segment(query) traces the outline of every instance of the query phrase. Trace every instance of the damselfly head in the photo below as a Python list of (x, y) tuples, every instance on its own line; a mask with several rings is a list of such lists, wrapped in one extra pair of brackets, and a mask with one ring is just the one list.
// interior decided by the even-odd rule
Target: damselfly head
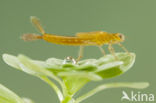
[(119, 41), (121, 42), (125, 40), (125, 36), (121, 33), (120, 33), (115, 34), (119, 37)]

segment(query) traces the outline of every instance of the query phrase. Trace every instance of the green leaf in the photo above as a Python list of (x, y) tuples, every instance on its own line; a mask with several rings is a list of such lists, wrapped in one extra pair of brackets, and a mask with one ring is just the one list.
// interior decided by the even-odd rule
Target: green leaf
[(68, 93), (68, 94), (72, 95), (78, 91), (80, 89), (87, 83), (92, 80), (99, 80), (103, 79), (99, 76), (93, 73), (89, 72), (78, 72), (73, 71), (69, 72), (62, 72), (58, 73), (58, 77), (59, 75), (62, 79), (63, 77), (63, 80), (66, 86)]
[(68, 93), (67, 94), (72, 96), (80, 89), (87, 83), (91, 80), (85, 78), (79, 77), (74, 77), (66, 76), (68, 77), (64, 77), (63, 80), (64, 82)]
[(70, 72), (62, 72), (58, 73), (58, 76), (63, 77), (69, 77), (74, 78), (72, 77), (80, 78), (84, 78), (90, 80), (102, 80), (102, 78), (94, 73), (90, 72), (80, 72), (76, 71), (78, 72), (72, 71)]
[(110, 88), (122, 88), (120, 87), (125, 88), (129, 88), (142, 89), (147, 88), (149, 85), (150, 84), (146, 82), (134, 83), (130, 83), (126, 82), (128, 83), (114, 83), (104, 84), (99, 86), (94, 89), (93, 89), (87, 93), (81, 96), (76, 99), (76, 103), (78, 103), (82, 101), (95, 94), (103, 90)]
[[(132, 68), (130, 67), (134, 64), (135, 58), (135, 54), (131, 52), (129, 56), (127, 53), (116, 53), (115, 55), (117, 56), (118, 60), (118, 61), (115, 60), (113, 55), (107, 55), (98, 59), (89, 59), (80, 61), (76, 64), (69, 64), (71, 63), (64, 64), (62, 60), (54, 58), (50, 58), (44, 62), (45, 61), (32, 60), (26, 57), (27, 56), (20, 55), (17, 57), (11, 55), (5, 54), (3, 56), (4, 61), (9, 65), (13, 67), (17, 68), (23, 71), (33, 75), (41, 75), (39, 74), (46, 75), (50, 75), (50, 72), (52, 75), (56, 75), (60, 76), (60, 73), (63, 72), (69, 72), (74, 71), (76, 75), (81, 72), (91, 72), (102, 77), (103, 79), (105, 78), (109, 78), (117, 76), (124, 73), (125, 72), (129, 69)], [(66, 76), (68, 76), (67, 74)]]
[(17, 57), (7, 54), (3, 54), (3, 60), (9, 65), (15, 68), (19, 68), (18, 69), (23, 71), (27, 73), (35, 76), (42, 75), (48, 76), (51, 77), (56, 80), (57, 78), (53, 75), (54, 74), (50, 72), (45, 68), (43, 68), (49, 66), (45, 64), (47, 63), (40, 61), (34, 61), (23, 55), (20, 55)]
[(27, 98), (24, 97), (24, 98), (21, 99), (25, 102), (23, 103), (34, 103), (31, 99)]
[(32, 60), (27, 57), (23, 55), (20, 55), (17, 57), (20, 62), (19, 66), (20, 66), (21, 69), (25, 72), (29, 74), (36, 75), (45, 75), (43, 74), (47, 71), (45, 69), (38, 65), (35, 64), (31, 61)]
[(24, 103), (22, 99), (10, 90), (2, 85), (1, 83), (0, 86), (0, 103)]
[[(3, 60), (9, 65), (13, 67), (23, 71), (27, 73), (38, 77), (43, 80), (47, 83), (54, 89), (58, 96), (60, 101), (63, 103), (67, 103), (68, 101), (75, 100), (71, 97), (87, 83), (91, 81), (97, 81), (108, 78), (114, 77), (120, 75), (124, 73), (132, 67), (135, 61), (135, 55), (134, 53), (130, 53), (130, 55), (126, 53), (116, 53), (115, 55), (117, 56), (118, 60), (116, 60), (114, 56), (109, 54), (105, 56), (98, 59), (88, 59), (80, 61), (79, 62), (75, 64), (71, 62), (69, 62), (65, 63), (64, 60), (54, 58), (50, 58), (45, 61), (43, 61), (33, 60), (23, 55), (20, 55), (16, 57), (8, 54), (4, 54), (3, 56)], [(101, 90), (109, 88), (123, 87), (134, 88), (138, 88), (138, 89), (147, 87), (149, 85), (146, 83), (114, 83), (112, 84), (108, 84), (102, 85), (92, 90), (92, 91), (77, 99), (76, 103), (77, 103)], [(61, 85), (62, 89), (62, 91), (58, 88), (56, 84), (49, 79), (48, 77), (50, 77), (55, 80)]]
[(3, 54), (3, 56), (2, 57), (6, 64), (11, 65), (9, 66), (13, 67), (17, 69), (20, 69), (20, 65), (19, 67), (20, 62), (17, 57), (7, 54)]
[(27, 58), (26, 56), (20, 55), (19, 54), (18, 58), (21, 63), (20, 66), (22, 70), (28, 73), (39, 77), (42, 76), (46, 76), (50, 77), (58, 82), (61, 86), (63, 89), (64, 85), (63, 82), (51, 72), (46, 69), (41, 67), (41, 66), (34, 64), (31, 59)]
[(89, 64), (87, 65), (81, 65), (74, 68), (74, 69), (78, 71), (82, 71), (91, 72), (97, 70), (97, 66), (96, 66)]
[(16, 68), (20, 68), (18, 69), (21, 70), (27, 73), (38, 77), (42, 76), (46, 76), (50, 77), (55, 80), (60, 84), (63, 89), (64, 87), (62, 86), (64, 86), (63, 82), (56, 76), (51, 72), (47, 69), (43, 67), (47, 67), (49, 65), (45, 65), (47, 64), (41, 61), (34, 61), (23, 55), (19, 55), (18, 57), (14, 57), (14, 56), (8, 54), (4, 54), (3, 57), (3, 59), (7, 64)]
[(111, 55), (108, 55), (105, 57), (100, 58), (98, 62), (96, 63), (99, 65), (97, 70), (94, 72), (97, 74), (103, 78), (103, 79), (105, 78), (109, 78), (114, 77), (120, 75), (124, 73), (131, 68), (135, 61), (135, 55), (134, 53), (130, 53), (130, 55), (129, 55), (126, 53), (117, 53), (115, 54), (119, 60), (117, 61), (116, 61), (112, 58), (115, 58)]

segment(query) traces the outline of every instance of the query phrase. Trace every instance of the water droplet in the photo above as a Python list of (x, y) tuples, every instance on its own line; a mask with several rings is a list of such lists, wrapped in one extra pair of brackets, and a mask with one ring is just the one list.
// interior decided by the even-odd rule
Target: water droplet
[(64, 59), (63, 64), (76, 64), (76, 60), (70, 56), (69, 56)]

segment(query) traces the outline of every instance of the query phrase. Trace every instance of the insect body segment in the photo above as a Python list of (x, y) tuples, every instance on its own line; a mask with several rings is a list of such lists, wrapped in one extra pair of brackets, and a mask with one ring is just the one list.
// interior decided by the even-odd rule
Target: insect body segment
[(121, 38), (122, 35), (122, 37), (124, 36), (120, 33), (114, 33), (114, 34), (106, 32), (101, 31), (97, 31), (95, 32), (91, 32), (77, 33), (76, 36), (82, 38), (87, 38), (91, 40), (89, 41), (96, 43), (96, 45), (102, 45), (112, 43), (112, 44), (116, 43), (121, 42), (125, 39)]
[(102, 31), (88, 32), (81, 32), (76, 34), (76, 36), (61, 36), (53, 34), (49, 34), (45, 32), (41, 25), (39, 21), (36, 17), (31, 17), (31, 20), (32, 22), (35, 26), (41, 33), (43, 35), (29, 34), (24, 34), (21, 38), (27, 41), (33, 40), (42, 39), (48, 42), (58, 44), (65, 45), (80, 46), (80, 50), (79, 55), (77, 59), (78, 62), (82, 56), (83, 52), (83, 47), (86, 46), (98, 46), (101, 52), (105, 55), (105, 51), (103, 50), (101, 46), (105, 44), (106, 44), (110, 45), (108, 47), (109, 51), (113, 54), (117, 61), (117, 57), (115, 56), (115, 52), (112, 46), (112, 44), (119, 44), (128, 54), (128, 50), (122, 45), (119, 43), (124, 41), (124, 35), (120, 33), (110, 33)]
[(86, 38), (72, 37), (59, 36), (55, 35), (48, 34), (44, 34), (43, 37), (44, 40), (48, 42), (57, 44), (66, 45), (80, 46), (81, 45), (93, 45), (93, 43), (91, 43), (90, 39)]

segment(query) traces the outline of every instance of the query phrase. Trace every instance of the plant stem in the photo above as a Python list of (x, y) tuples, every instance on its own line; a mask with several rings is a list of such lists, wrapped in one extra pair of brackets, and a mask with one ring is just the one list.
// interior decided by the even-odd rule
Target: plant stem
[(75, 103), (78, 103), (93, 95), (100, 91), (105, 90), (103, 89), (114, 88), (124, 87), (131, 88), (142, 89), (148, 87), (149, 85), (149, 84), (145, 82), (140, 82), (142, 83), (116, 83), (104, 84), (99, 86), (85, 94), (79, 97), (75, 100)]
[(62, 89), (64, 97), (65, 96), (67, 95), (66, 87), (64, 83), (56, 76), (52, 73), (48, 71), (45, 71), (45, 75), (46, 74), (53, 79), (57, 81), (60, 85)]
[(61, 102), (64, 98), (63, 95), (61, 91), (56, 85), (55, 83), (54, 83), (45, 76), (40, 76), (40, 78), (50, 85), (54, 90), (58, 96), (58, 97)]
[(73, 96), (69, 96), (65, 97), (63, 101), (60, 103), (75, 103), (75, 100), (71, 97)]

